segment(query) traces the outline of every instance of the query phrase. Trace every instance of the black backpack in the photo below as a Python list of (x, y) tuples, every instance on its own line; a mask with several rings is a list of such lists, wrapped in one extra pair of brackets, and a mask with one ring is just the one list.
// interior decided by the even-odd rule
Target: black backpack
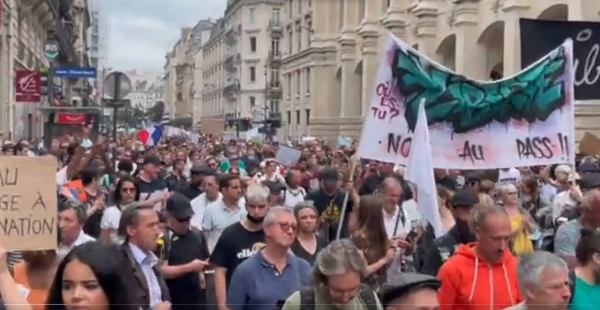
[[(369, 286), (365, 284), (361, 284), (358, 295), (360, 299), (365, 306), (366, 310), (378, 310), (377, 299), (374, 292)], [(300, 290), (300, 305), (299, 310), (315, 310), (316, 298), (316, 293), (315, 288), (311, 287), (305, 287)]]

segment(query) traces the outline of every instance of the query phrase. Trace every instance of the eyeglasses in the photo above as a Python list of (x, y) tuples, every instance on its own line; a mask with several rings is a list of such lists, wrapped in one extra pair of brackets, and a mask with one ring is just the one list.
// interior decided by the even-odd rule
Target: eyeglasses
[(292, 232), (296, 232), (297, 230), (298, 229), (296, 224), (288, 223), (284, 223), (278, 222), (280, 223), (275, 223), (285, 232), (287, 232), (291, 230)]
[(123, 188), (122, 187), (121, 192), (128, 193), (132, 193), (136, 191), (136, 189), (134, 188)]
[(182, 219), (177, 219), (178, 222), (182, 223), (189, 222), (191, 219), (191, 217), (187, 217)]

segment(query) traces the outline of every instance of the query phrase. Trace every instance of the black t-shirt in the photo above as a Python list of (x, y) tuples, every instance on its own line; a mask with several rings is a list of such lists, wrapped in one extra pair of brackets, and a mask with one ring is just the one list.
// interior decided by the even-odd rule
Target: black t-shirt
[(155, 179), (150, 182), (145, 181), (140, 178), (137, 179), (137, 184), (139, 188), (140, 194), (140, 201), (145, 201), (149, 199), (153, 194), (157, 194), (165, 191), (168, 189), (166, 183), (161, 179)]
[[(178, 235), (172, 231), (168, 231), (168, 236), (164, 236), (171, 239), (170, 248), (166, 254), (167, 260), (169, 264), (174, 266), (187, 264), (196, 259), (203, 260), (207, 258), (208, 252), (206, 244), (198, 234), (191, 230), (184, 235)], [(166, 283), (169, 289), (172, 305), (197, 305), (205, 301), (197, 298), (201, 295), (200, 290), (199, 273), (192, 272), (173, 279), (167, 279)]]
[(316, 241), (317, 245), (315, 252), (312, 254), (307, 251), (300, 243), (297, 238), (295, 239), (291, 246), (291, 249), (294, 254), (299, 257), (305, 260), (312, 266), (319, 252), (326, 246), (326, 242), (321, 239), (322, 238), (316, 237)]
[[(337, 189), (337, 192), (332, 196), (327, 195), (322, 188), (311, 192), (306, 196), (305, 201), (313, 201), (315, 208), (319, 211), (319, 216), (329, 219), (330, 224), (328, 230), (321, 232), (327, 234), (322, 237), (327, 241), (335, 239), (343, 205), (346, 192), (341, 189)], [(342, 229), (342, 238), (347, 235), (347, 224), (349, 216), (347, 215), (352, 212), (353, 206), (352, 201), (348, 200), (344, 218), (344, 225)]]
[(210, 262), (217, 267), (222, 267), (227, 269), (226, 276), (226, 280), (227, 286), (236, 267), (248, 258), (256, 254), (264, 245), (264, 232), (262, 229), (258, 231), (249, 231), (239, 222), (226, 227), (219, 238), (211, 255)]

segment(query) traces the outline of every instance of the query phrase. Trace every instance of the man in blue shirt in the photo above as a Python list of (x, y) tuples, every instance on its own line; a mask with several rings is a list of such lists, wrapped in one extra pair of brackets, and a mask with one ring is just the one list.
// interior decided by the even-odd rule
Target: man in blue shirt
[(231, 310), (254, 309), (279, 309), (288, 297), (303, 287), (309, 285), (310, 279), (310, 265), (304, 260), (291, 253), (289, 249), (295, 238), (297, 229), (297, 222), (291, 209), (278, 206), (271, 208), (264, 219), (263, 226), (265, 237), (265, 246), (262, 250), (239, 265), (233, 273), (227, 295), (227, 305)]

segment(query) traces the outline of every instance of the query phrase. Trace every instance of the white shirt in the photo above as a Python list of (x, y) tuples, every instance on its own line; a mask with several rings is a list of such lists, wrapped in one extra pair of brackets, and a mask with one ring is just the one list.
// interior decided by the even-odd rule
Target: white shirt
[(293, 209), (296, 205), (297, 204), (301, 202), (304, 202), (304, 198), (306, 195), (306, 191), (301, 187), (297, 188), (299, 189), (294, 190), (287, 188), (285, 192), (285, 197), (284, 206)]
[[(396, 210), (392, 216), (390, 216), (383, 210), (383, 224), (385, 227), (385, 231), (389, 238), (398, 237), (405, 237), (419, 222), (420, 216), (417, 210), (416, 205), (416, 201), (412, 200), (408, 200), (403, 203), (401, 208), (396, 205)], [(394, 235), (394, 228), (396, 228), (396, 222), (398, 222), (398, 227)], [(404, 217), (404, 222), (402, 218), (402, 217)]]
[(100, 225), (101, 229), (108, 229), (110, 232), (110, 239), (111, 243), (119, 245), (123, 243), (124, 239), (120, 236), (119, 236), (117, 232), (119, 225), (121, 214), (120, 209), (116, 206), (112, 206), (107, 208), (106, 208), (101, 219)]
[(66, 166), (62, 168), (56, 173), (56, 181), (57, 185), (62, 186), (68, 182), (67, 170), (67, 166)]
[(515, 168), (511, 168), (506, 171), (502, 169), (499, 170), (499, 172), (498, 183), (502, 185), (507, 184), (512, 184), (516, 185), (520, 182), (521, 176), (520, 171)]
[(69, 245), (64, 245), (61, 241), (58, 246), (57, 253), (59, 257), (63, 257), (65, 256), (75, 247), (85, 243), (90, 242), (96, 241), (94, 238), (84, 233), (81, 229), (80, 232), (77, 238), (73, 244)]
[(191, 206), (194, 212), (194, 214), (191, 219), (191, 225), (197, 229), (202, 230), (202, 224), (205, 212), (207, 207), (212, 203), (222, 198), (222, 194), (218, 193), (217, 199), (213, 201), (209, 201), (207, 197), (206, 193), (204, 193), (191, 200)]
[(133, 257), (142, 270), (144, 274), (149, 291), (150, 297), (150, 308), (155, 308), (153, 307), (162, 302), (162, 294), (158, 279), (154, 271), (153, 267), (158, 263), (158, 259), (154, 253), (145, 254), (140, 248), (133, 244), (129, 243), (129, 246), (131, 250)]

